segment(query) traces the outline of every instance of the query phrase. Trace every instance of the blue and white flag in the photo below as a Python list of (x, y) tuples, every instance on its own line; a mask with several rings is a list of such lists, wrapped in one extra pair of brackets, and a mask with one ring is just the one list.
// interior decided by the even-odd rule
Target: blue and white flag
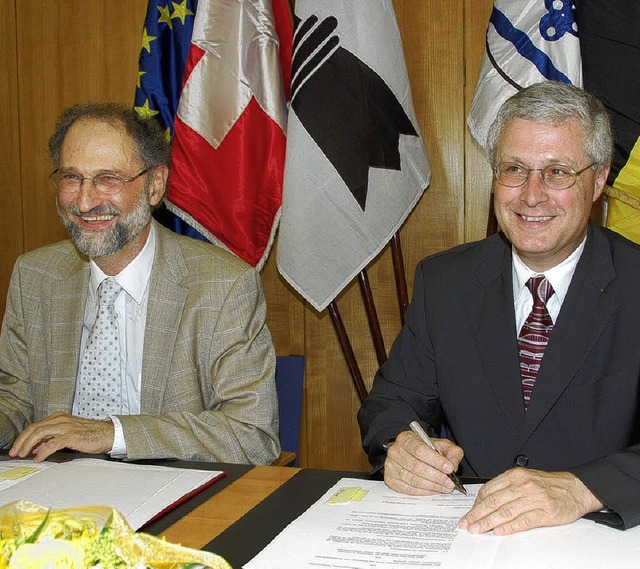
[(503, 102), (522, 88), (544, 80), (556, 80), (582, 87), (581, 59), (574, 0), (496, 0), (487, 29), (485, 52), (467, 124), (475, 140), (484, 148), (489, 128)]

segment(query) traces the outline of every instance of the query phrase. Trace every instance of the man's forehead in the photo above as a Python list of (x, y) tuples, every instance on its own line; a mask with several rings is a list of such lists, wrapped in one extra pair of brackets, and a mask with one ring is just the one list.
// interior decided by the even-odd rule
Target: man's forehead
[(528, 119), (520, 117), (514, 117), (507, 122), (498, 141), (497, 150), (500, 155), (509, 155), (513, 151), (522, 151), (527, 154), (544, 155), (573, 156), (577, 159), (586, 153), (585, 140), (585, 132), (581, 123), (576, 118), (569, 118), (558, 121)]
[(104, 120), (83, 118), (75, 122), (69, 129), (64, 138), (61, 149), (61, 156), (63, 160), (75, 157), (100, 156), (110, 156), (114, 158), (123, 158), (128, 161), (136, 156), (133, 140), (122, 125)]
[(568, 132), (575, 134), (584, 134), (584, 129), (582, 124), (578, 118), (573, 116), (563, 117), (537, 118), (531, 118), (520, 116), (514, 116), (507, 121), (502, 132), (521, 130), (525, 129), (529, 131), (531, 130), (544, 131), (548, 130)]
[(93, 134), (116, 137), (129, 141), (132, 141), (123, 124), (116, 121), (110, 121), (105, 119), (89, 117), (84, 117), (75, 121), (69, 128), (65, 137), (65, 140), (71, 136), (81, 134)]

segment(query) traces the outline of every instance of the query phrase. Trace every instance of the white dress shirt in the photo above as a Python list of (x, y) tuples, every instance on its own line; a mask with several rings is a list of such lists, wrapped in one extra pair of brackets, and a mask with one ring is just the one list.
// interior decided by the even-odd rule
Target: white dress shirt
[[(155, 253), (156, 239), (155, 230), (152, 224), (146, 244), (138, 255), (114, 278), (123, 289), (114, 302), (120, 344), (122, 379), (122, 414), (131, 415), (140, 414), (142, 362), (150, 277)], [(86, 299), (81, 348), (79, 361), (81, 361), (87, 340), (97, 314), (97, 291), (99, 284), (108, 276), (90, 259), (91, 274)], [(111, 456), (121, 458), (126, 456), (126, 446), (121, 424), (117, 417), (111, 416), (115, 429), (114, 443), (110, 452)], [(77, 414), (77, 405), (74, 399), (73, 414)]]
[(533, 306), (533, 297), (526, 284), (530, 277), (542, 274), (547, 278), (553, 288), (554, 294), (547, 300), (547, 308), (554, 325), (557, 319), (562, 304), (566, 295), (578, 262), (585, 246), (586, 240), (586, 235), (582, 242), (571, 255), (559, 264), (543, 273), (536, 272), (528, 267), (512, 247), (513, 292), (516, 322), (516, 334), (519, 335), (521, 329)]

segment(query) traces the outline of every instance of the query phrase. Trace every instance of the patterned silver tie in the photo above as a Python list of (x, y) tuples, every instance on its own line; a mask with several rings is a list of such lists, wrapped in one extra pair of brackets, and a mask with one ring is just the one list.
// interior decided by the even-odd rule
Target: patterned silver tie
[(76, 411), (79, 416), (91, 419), (103, 419), (113, 414), (121, 414), (122, 406), (121, 386), (122, 382), (119, 335), (113, 304), (122, 287), (110, 276), (102, 281), (98, 289), (98, 310), (95, 322), (90, 332), (82, 359), (76, 395)]

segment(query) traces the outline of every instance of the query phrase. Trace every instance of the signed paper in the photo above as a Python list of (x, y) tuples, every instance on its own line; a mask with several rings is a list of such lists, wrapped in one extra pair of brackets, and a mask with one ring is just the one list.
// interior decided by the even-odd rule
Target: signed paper
[(279, 569), (283, 567), (307, 568), (374, 569), (418, 569), (423, 568), (460, 569), (564, 569), (600, 569), (604, 567), (637, 567), (640, 556), (640, 528), (622, 531), (586, 520), (559, 527), (537, 529), (510, 536), (500, 537), (492, 534), (474, 535), (457, 528), (458, 519), (471, 508), (480, 486), (467, 484), (468, 498), (459, 493), (426, 497), (413, 497), (399, 494), (389, 489), (381, 482), (352, 479), (342, 479), (300, 517), (292, 523), (259, 554), (244, 567), (248, 569)]
[(458, 532), (457, 525), (459, 519), (472, 505), (479, 486), (468, 486), (469, 497), (458, 493), (429, 497), (413, 497), (400, 494), (388, 489), (382, 482), (353, 479), (342, 479), (305, 513), (290, 525), (264, 550), (244, 567), (248, 569), (280, 569), (284, 567), (308, 568), (327, 567), (356, 569), (367, 568), (386, 569), (440, 567)]

